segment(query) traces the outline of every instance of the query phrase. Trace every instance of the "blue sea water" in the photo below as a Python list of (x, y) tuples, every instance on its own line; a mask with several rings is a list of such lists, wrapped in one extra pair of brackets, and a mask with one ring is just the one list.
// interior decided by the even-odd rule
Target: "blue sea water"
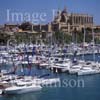
[[(63, 74), (54, 74), (49, 71), (45, 70), (41, 70), (34, 68), (33, 67), (32, 73), (35, 73), (32, 75), (39, 75), (39, 74), (41, 75), (45, 73), (48, 73), (52, 75), (50, 76), (60, 77), (61, 80), (71, 80), (71, 79), (76, 81), (77, 82), (79, 80), (83, 80), (84, 82), (84, 87), (78, 87), (77, 85), (73, 87), (68, 86), (66, 87), (44, 87), (41, 91), (30, 93), (18, 95), (9, 95), (11, 96), (6, 95), (2, 96), (1, 94), (0, 99), (1, 100), (100, 100), (100, 74), (94, 75), (83, 76), (69, 75), (65, 73)], [(90, 55), (88, 56), (86, 56), (86, 58), (92, 60), (92, 56)], [(99, 60), (99, 55), (96, 55), (96, 60), (100, 61)]]
[(75, 80), (79, 79), (83, 79), (85, 83), (84, 84), (84, 88), (80, 87), (80, 88), (76, 86), (76, 87), (73, 88), (69, 87), (58, 87), (54, 88), (56, 87), (52, 88), (54, 87), (50, 88), (51, 87), (47, 88), (43, 88), (41, 91), (30, 93), (18, 95), (13, 95), (9, 96), (5, 95), (6, 96), (0, 96), (0, 100), (100, 100), (100, 75), (84, 76), (79, 77), (75, 76), (72, 76), (64, 74), (62, 76), (61, 74), (61, 79), (62, 77), (67, 79), (71, 78), (69, 79), (75, 79)]

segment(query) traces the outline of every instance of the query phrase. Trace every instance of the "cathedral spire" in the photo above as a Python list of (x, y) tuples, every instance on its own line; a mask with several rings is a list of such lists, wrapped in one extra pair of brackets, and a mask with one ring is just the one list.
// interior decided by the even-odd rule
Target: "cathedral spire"
[(67, 7), (65, 5), (63, 12), (66, 13), (67, 13)]

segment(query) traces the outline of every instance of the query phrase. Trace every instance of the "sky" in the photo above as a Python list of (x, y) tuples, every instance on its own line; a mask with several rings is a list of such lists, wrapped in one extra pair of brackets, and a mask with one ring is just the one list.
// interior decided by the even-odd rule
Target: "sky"
[[(96, 25), (100, 25), (100, 11), (99, 13), (100, 7), (100, 0), (0, 0), (0, 24), (11, 23), (19, 23), (24, 20), (24, 19), (26, 20), (27, 19), (24, 14), (27, 13), (31, 15), (29, 16), (28, 17), (28, 21), (30, 16), (30, 20), (32, 23), (36, 22), (35, 18), (33, 18), (32, 14), (34, 14), (34, 16), (37, 12), (38, 14), (38, 23), (48, 23), (52, 21), (53, 15), (53, 11), (58, 10), (58, 9), (63, 10), (65, 6), (66, 7), (69, 13), (80, 13), (92, 15), (94, 18), (94, 22)], [(13, 18), (12, 17), (13, 13), (19, 13), (23, 14), (24, 17), (23, 20), (21, 19), (17, 20)], [(42, 22), (40, 19), (42, 15)], [(9, 16), (8, 13), (8, 9), (9, 11)], [(46, 16), (45, 14), (43, 13), (46, 13)], [(43, 15), (44, 14), (44, 17)]]

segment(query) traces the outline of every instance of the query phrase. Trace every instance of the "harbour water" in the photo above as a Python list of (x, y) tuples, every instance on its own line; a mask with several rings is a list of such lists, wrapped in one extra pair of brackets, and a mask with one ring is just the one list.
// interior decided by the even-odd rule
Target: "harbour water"
[(74, 88), (67, 87), (51, 88), (45, 88), (39, 92), (31, 93), (24, 94), (20, 95), (2, 96), (0, 96), (0, 100), (99, 100), (100, 98), (100, 75), (84, 76), (80, 77), (74, 76), (64, 75), (64, 74), (60, 76), (67, 79), (70, 78), (77, 80), (79, 78), (83, 79), (85, 83), (85, 87), (83, 88), (74, 87)]
[[(0, 96), (0, 100), (100, 100), (100, 74), (94, 75), (83, 76), (69, 75), (65, 73), (61, 74), (55, 74), (47, 70), (43, 69), (41, 70), (34, 67), (33, 67), (32, 71), (33, 75), (38, 75), (39, 72), (39, 76), (41, 73), (41, 75), (45, 73), (49, 73), (51, 76), (55, 76), (60, 77), (61, 80), (65, 80), (63, 79), (69, 80), (71, 79), (76, 81), (77, 82), (79, 80), (83, 80), (84, 82), (84, 87), (78, 87), (77, 85), (73, 87), (68, 86), (66, 87), (60, 86), (62, 87), (44, 87), (41, 91), (30, 93), (18, 95), (8, 95), (10, 96), (6, 95)], [(92, 55), (90, 55), (85, 58), (92, 60)], [(96, 60), (100, 61), (99, 60), (99, 55), (96, 55)], [(9, 67), (7, 66), (6, 66), (7, 68)]]

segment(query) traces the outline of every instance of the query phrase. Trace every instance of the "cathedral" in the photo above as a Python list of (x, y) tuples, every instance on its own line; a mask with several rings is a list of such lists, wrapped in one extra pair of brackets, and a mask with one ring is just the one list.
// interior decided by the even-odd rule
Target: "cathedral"
[(51, 23), (52, 27), (52, 31), (56, 31), (60, 30), (66, 33), (70, 33), (75, 30), (75, 29), (79, 31), (83, 28), (86, 27), (87, 28), (91, 28), (93, 25), (93, 16), (91, 16), (87, 14), (80, 14), (72, 13), (68, 13), (66, 8), (62, 11), (58, 11), (56, 16), (55, 17), (54, 21)]

